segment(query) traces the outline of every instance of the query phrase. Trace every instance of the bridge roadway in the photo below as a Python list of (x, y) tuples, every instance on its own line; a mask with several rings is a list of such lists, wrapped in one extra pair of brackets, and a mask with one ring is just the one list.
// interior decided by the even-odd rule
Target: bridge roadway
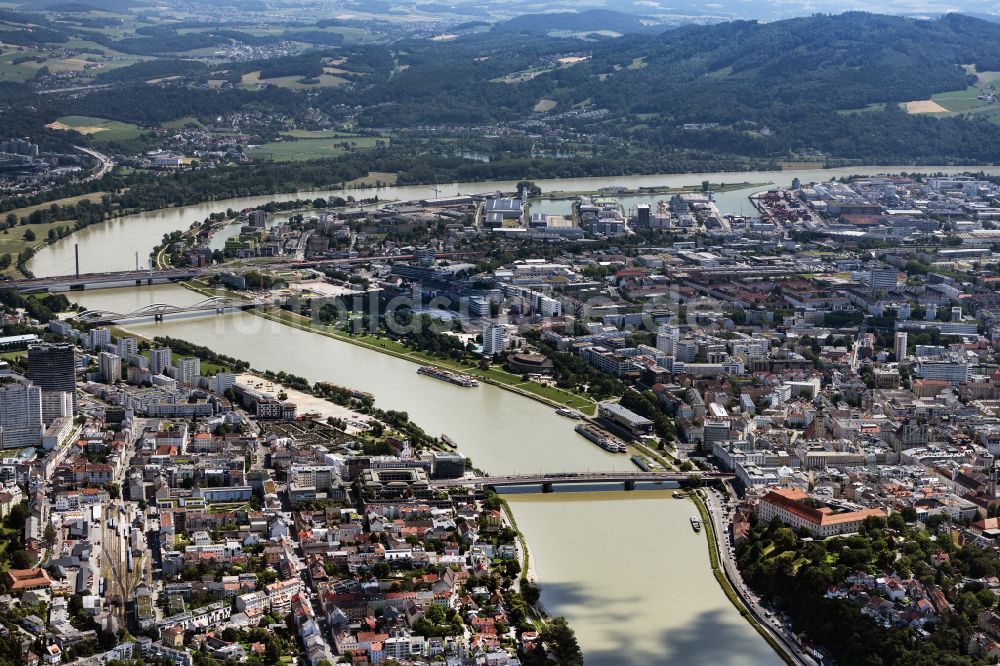
[(76, 275), (21, 279), (0, 282), (0, 288), (13, 288), (22, 293), (77, 290), (104, 285), (110, 286), (131, 283), (138, 285), (186, 280), (198, 276), (201, 269), (169, 269), (151, 272), (147, 270), (94, 273)]
[(434, 481), (433, 486), (442, 488), (463, 486), (486, 487), (498, 487), (522, 485), (535, 485), (550, 486), (556, 484), (611, 483), (623, 483), (631, 485), (637, 482), (682, 481), (695, 477), (706, 479), (733, 479), (733, 475), (714, 472), (640, 472), (597, 472), (575, 473), (544, 473), (520, 475), (467, 477)]
[[(414, 259), (414, 255), (379, 256), (338, 259), (307, 260), (270, 263), (233, 263), (197, 268), (177, 268), (154, 270), (138, 270), (80, 274), (0, 281), (0, 288), (13, 288), (22, 293), (78, 290), (133, 284), (138, 285), (181, 281), (201, 276), (209, 276), (225, 272), (237, 272), (262, 269), (281, 270), (362, 264), (376, 261), (405, 261)], [(481, 256), (483, 252), (436, 253), (435, 258), (447, 258)]]
[(74, 318), (88, 323), (97, 324), (102, 324), (151, 318), (155, 321), (161, 321), (168, 315), (187, 313), (212, 312), (219, 314), (232, 311), (253, 309), (259, 306), (275, 305), (279, 301), (262, 299), (247, 300), (219, 297), (213, 297), (188, 306), (175, 306), (167, 304), (158, 303), (145, 306), (129, 313), (120, 313), (103, 310), (86, 310)]

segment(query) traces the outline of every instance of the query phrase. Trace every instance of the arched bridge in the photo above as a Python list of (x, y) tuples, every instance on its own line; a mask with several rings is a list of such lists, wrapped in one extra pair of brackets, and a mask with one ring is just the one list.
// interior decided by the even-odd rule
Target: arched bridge
[(271, 304), (268, 300), (248, 300), (220, 297), (212, 297), (188, 306), (177, 306), (161, 303), (151, 304), (128, 313), (121, 313), (104, 310), (87, 310), (77, 315), (76, 319), (86, 323), (109, 323), (126, 320), (152, 318), (158, 322), (168, 315), (185, 313), (210, 312), (222, 313), (227, 311), (244, 310)]
[(519, 475), (467, 477), (463, 478), (433, 481), (433, 485), (440, 488), (466, 486), (497, 489), (510, 486), (537, 485), (541, 486), (545, 492), (550, 492), (553, 485), (566, 484), (609, 483), (622, 483), (627, 490), (634, 489), (636, 482), (682, 482), (692, 478), (713, 479), (731, 479), (734, 475), (714, 472), (582, 472), (580, 473), (543, 473)]

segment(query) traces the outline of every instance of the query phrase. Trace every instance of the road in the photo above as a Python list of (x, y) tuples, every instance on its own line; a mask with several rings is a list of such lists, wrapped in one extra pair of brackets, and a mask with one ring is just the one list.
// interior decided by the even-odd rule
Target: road
[(730, 536), (722, 496), (714, 490), (708, 490), (706, 494), (706, 505), (711, 520), (715, 537), (714, 545), (726, 576), (745, 607), (749, 610), (759, 624), (783, 647), (785, 655), (790, 661), (798, 666), (818, 666), (817, 662), (805, 653), (797, 643), (792, 632), (779, 621), (774, 619), (758, 598), (748, 587), (743, 580), (729, 546)]
[(865, 315), (859, 328), (857, 337), (852, 348), (851, 360), (850, 363), (852, 371), (856, 373), (858, 369), (862, 351), (862, 342), (867, 332), (868, 316)]
[[(373, 262), (406, 261), (414, 259), (414, 255), (383, 256), (383, 255), (341, 259), (325, 259), (298, 261), (294, 260), (269, 263), (257, 262), (245, 264), (239, 260), (198, 268), (170, 268), (166, 262), (162, 249), (154, 261), (155, 271), (142, 270), (136, 271), (132, 270), (19, 279), (4, 282), (4, 288), (14, 288), (20, 291), (41, 291), (55, 287), (84, 283), (96, 285), (102, 283), (137, 281), (149, 279), (178, 281), (198, 276), (211, 277), (219, 273), (224, 273), (266, 269), (273, 271), (295, 270), (328, 266), (348, 266)], [(437, 253), (436, 258), (474, 257), (483, 256), (484, 252), (465, 252)]]
[(54, 94), (72, 92), (93, 91), (108, 88), (112, 84), (99, 84), (93, 85), (76, 86), (52, 89), (42, 90), (37, 91), (39, 95)]
[[(294, 575), (301, 579), (304, 593), (309, 599), (314, 611), (321, 606), (317, 592), (312, 588), (311, 581), (306, 563), (307, 558), (298, 535), (295, 530), (290, 530), (290, 538), (293, 545), (293, 550), (290, 554), (289, 561)], [(320, 628), (320, 637), (322, 638), (327, 659), (331, 663), (335, 660), (334, 637), (322, 613), (316, 613), (315, 620)], [(294, 525), (294, 521), (289, 512), (282, 512), (288, 525)]]
[(100, 165), (96, 171), (83, 179), (83, 182), (89, 182), (99, 179), (111, 171), (115, 165), (114, 161), (108, 156), (95, 150), (79, 146), (76, 146), (76, 149), (93, 157), (99, 161)]
[(295, 253), (294, 260), (297, 261), (304, 261), (309, 238), (313, 235), (313, 231), (310, 230), (303, 233)]
[[(114, 462), (114, 472), (113, 481), (121, 489), (126, 479), (127, 473), (131, 467), (131, 461), (135, 451), (135, 444), (138, 439), (138, 434), (134, 435), (130, 433), (127, 437), (125, 447), (119, 459)], [(138, 433), (143, 431), (137, 429), (132, 432)], [(145, 420), (140, 423), (146, 423)]]

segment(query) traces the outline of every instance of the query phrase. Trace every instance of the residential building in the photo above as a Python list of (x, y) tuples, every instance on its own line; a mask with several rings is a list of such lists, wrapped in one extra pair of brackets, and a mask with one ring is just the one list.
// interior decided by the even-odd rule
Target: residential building
[(105, 328), (95, 328), (90, 330), (89, 335), (89, 347), (91, 351), (99, 351), (106, 345), (111, 345), (111, 333), (109, 329)]
[(184, 357), (178, 362), (176, 380), (183, 385), (197, 386), (199, 378), (201, 374), (201, 362), (199, 358), (195, 357)]
[(491, 357), (501, 353), (505, 349), (507, 335), (505, 326), (492, 324), (483, 331), (483, 356)]
[(680, 335), (679, 327), (666, 325), (661, 325), (657, 331), (656, 346), (657, 350), (668, 356), (675, 356), (677, 349), (677, 345)]
[(881, 268), (872, 268), (869, 274), (869, 285), (872, 290), (888, 290), (895, 289), (898, 283), (899, 277), (899, 271), (894, 268), (887, 269)]
[(128, 336), (120, 338), (117, 342), (117, 355), (124, 359), (128, 359), (130, 356), (138, 354), (138, 345), (135, 337)]
[(150, 372), (155, 375), (164, 373), (172, 364), (172, 351), (168, 348), (151, 349), (150, 356)]
[(895, 333), (894, 346), (894, 357), (897, 362), (901, 362), (906, 358), (907, 352), (908, 334), (904, 331), (900, 331)]
[(0, 448), (17, 448), (40, 445), (44, 429), (42, 414), (42, 389), (31, 384), (17, 383), (0, 387)]
[[(18, 594), (31, 590), (48, 589), (52, 582), (45, 569), (36, 568), (18, 570), (12, 569), (7, 572), (7, 582), (8, 588)], [(42, 630), (44, 630), (44, 623), (42, 623)]]
[(303, 586), (301, 578), (297, 577), (286, 580), (280, 581), (266, 585), (264, 590), (268, 598), (272, 610), (283, 614), (288, 612), (291, 607), (292, 597), (296, 595), (301, 591)]
[(42, 390), (41, 396), (42, 402), (42, 419), (44, 423), (49, 424), (59, 419), (73, 416), (73, 400), (74, 396), (72, 392), (60, 391), (52, 391)]
[(118, 355), (107, 352), (101, 352), (99, 355), (99, 364), (102, 381), (108, 384), (112, 384), (120, 382), (122, 378), (122, 372), (121, 359)]

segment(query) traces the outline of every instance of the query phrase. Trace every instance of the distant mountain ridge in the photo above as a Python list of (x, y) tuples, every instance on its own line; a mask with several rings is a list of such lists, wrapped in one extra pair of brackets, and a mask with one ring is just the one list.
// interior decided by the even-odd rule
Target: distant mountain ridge
[(139, 7), (148, 6), (148, 2), (144, 0), (32, 0), (18, 5), (18, 9), (29, 11), (39, 11), (43, 10), (56, 11), (67, 13), (84, 13), (92, 11), (102, 11), (118, 13), (123, 13)]
[[(358, 122), (375, 127), (488, 124), (530, 117), (541, 99), (552, 114), (579, 108), (602, 109), (600, 120), (569, 121), (588, 130), (657, 146), (768, 157), (816, 152), (863, 160), (919, 157), (922, 161), (962, 156), (981, 161), (1000, 162), (1000, 105), (943, 112), (950, 117), (906, 114), (897, 105), (950, 91), (964, 92), (977, 78), (962, 66), (974, 65), (979, 72), (1000, 72), (1000, 24), (953, 13), (931, 20), (855, 12), (766, 22), (737, 21), (704, 26), (690, 25), (660, 32), (592, 42), (546, 37), (539, 33), (497, 32), (464, 36), (449, 42), (412, 42), (404, 63), (409, 67), (389, 80), (356, 93), (330, 91), (331, 101), (365, 105)], [(559, 17), (539, 30), (556, 25), (580, 27), (594, 25)], [(686, 124), (713, 126), (697, 132), (680, 129)]]
[[(930, 21), (863, 13), (843, 13), (771, 22), (737, 21), (705, 26), (688, 25), (662, 32), (596, 42), (540, 37), (537, 33), (497, 32), (464, 36), (450, 42), (414, 42), (409, 45), (405, 71), (388, 81), (343, 98), (344, 103), (396, 104), (379, 109), (375, 126), (433, 122), (439, 110), (449, 110), (441, 118), (504, 119), (529, 112), (539, 98), (555, 101), (559, 110), (586, 103), (620, 114), (656, 114), (675, 123), (759, 121), (780, 122), (807, 112), (858, 109), (872, 104), (923, 99), (937, 92), (965, 89), (971, 79), (961, 65), (974, 64), (981, 71), (1000, 71), (1000, 24), (954, 14)], [(588, 55), (571, 66), (543, 65), (566, 53)], [(559, 15), (552, 22), (538, 27), (596, 25)]]
[(555, 32), (584, 33), (588, 32), (609, 31), (619, 33), (629, 33), (649, 30), (640, 16), (604, 9), (592, 9), (578, 12), (558, 12), (531, 14), (526, 14), (494, 25), (492, 31), (497, 34), (514, 33), (543, 35)]
[[(97, 80), (113, 87), (77, 97), (51, 96), (35, 103), (50, 120), (66, 115), (90, 115), (148, 126), (186, 116), (210, 119), (230, 111), (263, 108), (281, 112), (312, 107), (337, 118), (350, 109), (352, 121), (365, 128), (442, 128), (444, 132), (501, 125), (516, 131), (493, 142), (497, 151), (520, 155), (532, 141), (516, 130), (535, 127), (586, 137), (587, 146), (601, 145), (605, 157), (686, 150), (700, 158), (728, 155), (778, 160), (806, 154), (889, 163), (894, 159), (940, 165), (950, 159), (1000, 163), (1000, 103), (991, 100), (1000, 90), (1000, 23), (953, 13), (929, 20), (855, 12), (765, 22), (745, 21), (675, 27), (649, 26), (638, 16), (603, 10), (526, 15), (484, 31), (456, 31), (445, 40), (414, 36), (384, 44), (344, 45), (319, 43), (303, 53), (240, 63), (191, 62), (184, 53), (236, 41), (261, 46), (290, 36), (321, 35), (327, 19), (316, 23), (315, 30), (256, 36), (233, 27), (181, 23), (146, 25), (116, 39), (80, 22), (0, 10), (0, 40), (11, 43), (63, 42), (80, 37), (123, 52), (143, 56), (142, 62), (97, 74)], [(325, 72), (332, 58), (341, 63), (339, 85), (302, 89)], [(294, 79), (295, 89), (271, 82), (259, 90), (245, 83), (246, 74), (259, 81)], [(627, 32), (626, 38), (582, 39), (573, 36), (598, 31)], [(31, 88), (24, 85), (4, 90), (9, 96), (31, 97)], [(17, 30), (18, 23), (35, 22), (34, 30)]]
[[(932, 21), (862, 13), (851, 13), (832, 16), (819, 16), (766, 23), (742, 21), (706, 26), (685, 26), (659, 35), (636, 36), (622, 43), (598, 45), (584, 69), (597, 78), (606, 73), (603, 85), (593, 87), (595, 102), (622, 110), (643, 113), (666, 110), (699, 113), (716, 121), (738, 120), (764, 111), (810, 104), (831, 109), (851, 109), (882, 102), (899, 102), (924, 98), (938, 92), (964, 89), (969, 79), (961, 65), (974, 63), (980, 71), (1000, 71), (1000, 25), (953, 13)], [(626, 69), (640, 58), (643, 68)], [(615, 101), (626, 94), (630, 102)], [(730, 111), (717, 107), (722, 101)]]

